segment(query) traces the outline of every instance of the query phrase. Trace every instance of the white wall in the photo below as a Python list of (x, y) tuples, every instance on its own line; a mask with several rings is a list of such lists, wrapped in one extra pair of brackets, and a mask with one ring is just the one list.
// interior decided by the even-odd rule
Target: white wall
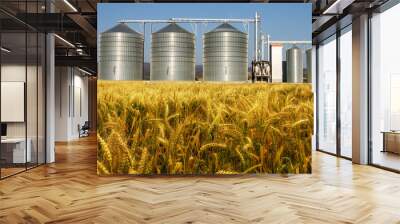
[(55, 70), (55, 141), (68, 141), (69, 126), (68, 122), (69, 118), (69, 97), (68, 92), (69, 94), (69, 88), (71, 81), (70, 82), (69, 67), (56, 67)]
[(1, 66), (1, 75), (2, 81), (20, 81), (25, 82), (25, 73), (26, 75), (25, 68), (26, 70), (25, 64), (21, 65), (15, 64), (6, 64)]
[(74, 76), (74, 96), (74, 104), (73, 113), (74, 111), (71, 121), (71, 134), (74, 138), (79, 137), (78, 126), (78, 124), (83, 125), (85, 121), (88, 121), (88, 78), (84, 77), (79, 74)]
[(56, 67), (56, 76), (55, 107), (55, 123), (56, 127), (55, 138), (56, 141), (67, 141), (79, 138), (78, 125), (83, 125), (88, 119), (88, 78), (82, 75), (85, 75), (75, 68), (69, 67)]

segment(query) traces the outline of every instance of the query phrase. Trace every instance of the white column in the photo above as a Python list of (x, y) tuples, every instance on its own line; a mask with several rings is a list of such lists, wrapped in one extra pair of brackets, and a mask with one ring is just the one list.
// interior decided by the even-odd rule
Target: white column
[(259, 59), (259, 48), (258, 44), (259, 46), (258, 40), (259, 42), (259, 25), (260, 17), (258, 13), (259, 12), (256, 12), (255, 17), (255, 59), (253, 60), (258, 61)]
[(365, 14), (353, 19), (352, 30), (352, 71), (353, 75), (352, 84), (352, 93), (353, 97), (352, 102), (352, 159), (354, 163), (361, 164), (368, 164), (368, 15)]
[(54, 143), (55, 123), (55, 57), (55, 53), (54, 47), (55, 49), (54, 34), (47, 34), (46, 39), (46, 49), (47, 47), (46, 56), (47, 65), (46, 70), (46, 129), (46, 163), (51, 163), (55, 161), (55, 147)]
[(265, 60), (270, 61), (271, 61), (270, 56), (271, 58), (270, 54), (271, 50), (270, 52), (270, 36), (271, 35), (267, 34), (267, 41), (266, 45), (267, 53), (267, 59)]
[(266, 36), (264, 35), (267, 35), (263, 33), (261, 36), (261, 60), (265, 60), (265, 55), (264, 51), (265, 47), (265, 42)]
[[(55, 162), (55, 146), (54, 142), (55, 128), (55, 41), (53, 32), (46, 35), (46, 97), (46, 163), (51, 163)], [(46, 12), (54, 12), (54, 6), (52, 1), (46, 1)]]

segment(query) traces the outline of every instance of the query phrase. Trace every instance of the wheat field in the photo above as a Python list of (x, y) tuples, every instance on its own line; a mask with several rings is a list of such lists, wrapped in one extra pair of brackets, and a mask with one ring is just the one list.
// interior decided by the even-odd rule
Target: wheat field
[(310, 84), (252, 84), (248, 83), (234, 84), (194, 82), (154, 82), (132, 81), (98, 81), (98, 154), (97, 169), (99, 175), (133, 174), (140, 175), (162, 174), (173, 175), (199, 175), (262, 173), (311, 173), (311, 139), (313, 127), (313, 96)]

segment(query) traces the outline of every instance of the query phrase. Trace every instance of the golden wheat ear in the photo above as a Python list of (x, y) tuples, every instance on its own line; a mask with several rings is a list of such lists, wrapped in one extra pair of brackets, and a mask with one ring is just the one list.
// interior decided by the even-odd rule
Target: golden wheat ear
[(98, 161), (97, 162), (97, 174), (100, 175), (109, 175), (110, 173), (109, 171), (102, 162)]
[(140, 174), (144, 174), (144, 172), (147, 160), (148, 155), (148, 151), (146, 147), (145, 146), (142, 150), (141, 157), (141, 159), (140, 159), (137, 172)]
[(99, 143), (99, 147), (98, 149), (100, 154), (104, 155), (103, 156), (102, 158), (98, 158), (98, 162), (99, 160), (107, 162), (107, 166), (102, 163), (101, 162), (102, 168), (101, 170), (107, 170), (108, 173), (112, 173), (112, 154), (107, 144), (102, 137), (98, 134), (97, 137), (97, 139)]
[(170, 173), (201, 174), (221, 173), (219, 174), (270, 172), (282, 172), (307, 173), (311, 172), (311, 138), (313, 127), (313, 97), (310, 85), (279, 85), (193, 83), (171, 83), (115, 82), (99, 82), (98, 91), (98, 162), (98, 173), (121, 173), (140, 174), (149, 173), (166, 174)]

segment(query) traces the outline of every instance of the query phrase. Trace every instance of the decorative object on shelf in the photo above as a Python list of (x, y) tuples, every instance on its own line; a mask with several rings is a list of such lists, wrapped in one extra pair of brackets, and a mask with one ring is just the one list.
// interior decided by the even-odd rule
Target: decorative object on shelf
[(396, 130), (391, 130), (384, 132), (386, 131), (381, 132), (383, 135), (383, 148), (382, 152), (389, 152), (393, 153), (400, 154), (400, 131)]

